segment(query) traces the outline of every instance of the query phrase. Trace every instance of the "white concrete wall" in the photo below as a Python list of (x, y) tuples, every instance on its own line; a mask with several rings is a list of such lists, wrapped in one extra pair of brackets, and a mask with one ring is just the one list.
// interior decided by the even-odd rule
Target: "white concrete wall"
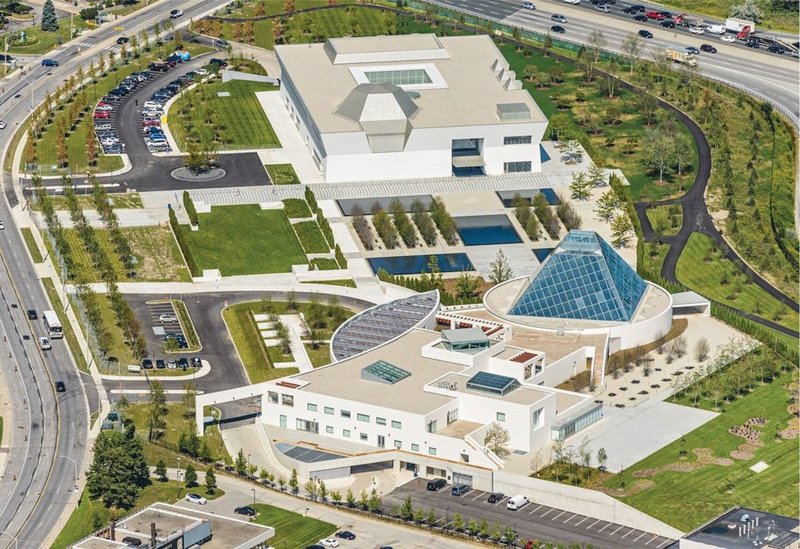
[(546, 386), (553, 387), (572, 377), (586, 368), (586, 357), (594, 354), (594, 348), (587, 347), (583, 347), (555, 361), (547, 363), (540, 374), (534, 375), (530, 382), (536, 384), (542, 383)]
[(621, 349), (631, 348), (649, 343), (657, 339), (657, 335), (660, 333), (666, 334), (671, 330), (673, 315), (671, 295), (662, 288), (654, 285), (657, 290), (663, 292), (669, 298), (669, 304), (662, 311), (648, 319), (611, 329), (609, 334), (611, 338), (619, 338), (619, 344)]
[(225, 83), (234, 80), (239, 80), (268, 83), (275, 85), (279, 85), (279, 79), (264, 75), (260, 75), (231, 70), (222, 70), (222, 81)]
[(498, 470), (494, 475), (494, 490), (509, 494), (524, 494), (533, 502), (624, 525), (671, 538), (679, 538), (682, 532), (648, 515), (601, 492), (523, 476)]

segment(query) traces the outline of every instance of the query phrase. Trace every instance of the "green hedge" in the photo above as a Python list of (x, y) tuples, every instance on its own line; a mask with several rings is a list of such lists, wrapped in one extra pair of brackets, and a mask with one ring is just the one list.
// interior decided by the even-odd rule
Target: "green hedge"
[(330, 247), (334, 247), (335, 245), (333, 233), (329, 223), (322, 213), (322, 210), (317, 210), (317, 214), (316, 219), (320, 229), (325, 237)]
[(731, 308), (716, 302), (712, 302), (711, 315), (721, 320), (732, 327), (749, 335), (794, 364), (800, 363), (800, 354), (797, 347), (790, 347), (767, 328), (742, 316), (739, 312)]
[(325, 239), (316, 222), (312, 221), (303, 221), (292, 225), (295, 232), (302, 246), (306, 253), (330, 253), (330, 248)]
[(169, 218), (170, 226), (183, 255), (192, 276), (200, 276), (201, 274), (200, 270), (194, 260), (187, 242), (178, 222), (174, 209), (169, 208)]
[(305, 198), (312, 211), (316, 213), (319, 209), (314, 194), (309, 187), (306, 187), (305, 192)]
[(191, 198), (188, 191), (183, 191), (183, 202), (185, 210), (189, 218), (191, 224), (197, 226), (199, 225), (198, 220), (198, 216), (195, 207)]
[(283, 200), (284, 210), (287, 216), (291, 219), (308, 218), (313, 216), (305, 200), (297, 198), (292, 198)]
[(337, 243), (335, 246), (335, 256), (340, 268), (345, 269), (347, 268), (348, 264), (347, 260)]

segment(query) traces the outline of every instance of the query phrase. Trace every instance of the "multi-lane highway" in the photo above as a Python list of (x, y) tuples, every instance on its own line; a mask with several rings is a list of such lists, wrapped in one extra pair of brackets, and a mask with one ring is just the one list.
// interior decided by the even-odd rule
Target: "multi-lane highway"
[[(13, 423), (6, 426), (5, 431), (11, 442), (4, 473), (0, 479), (0, 547), (39, 547), (45, 544), (73, 496), (76, 476), (81, 476), (87, 449), (89, 410), (85, 388), (63, 341), (55, 341), (51, 350), (42, 355), (36, 345), (36, 337), (44, 334), (41, 321), (30, 322), (24, 313), (29, 307), (41, 311), (51, 308), (27, 254), (24, 242), (12, 219), (11, 208), (18, 203), (9, 174), (3, 173), (3, 182), (6, 200), (0, 200), (0, 220), (5, 221), (6, 229), (0, 232), (0, 330), (5, 338), (0, 345), (0, 357), (9, 394), (2, 397), (12, 400)], [(14, 75), (3, 83), (4, 92), (0, 96), (0, 118), (8, 122), (8, 128), (0, 134), (0, 150), (5, 151), (16, 128), (24, 121), (32, 105), (40, 102), (81, 65), (85, 66), (114, 45), (114, 41), (122, 32), (132, 34), (167, 19), (169, 11), (177, 6), (183, 10), (184, 17), (176, 21), (176, 26), (182, 26), (222, 5), (223, 1), (195, 0), (186, 2), (158, 2), (114, 23), (87, 34), (47, 55), (61, 63), (57, 68), (45, 68), (35, 61), (26, 76), (19, 78)], [(54, 381), (65, 381), (67, 391), (56, 393)]]

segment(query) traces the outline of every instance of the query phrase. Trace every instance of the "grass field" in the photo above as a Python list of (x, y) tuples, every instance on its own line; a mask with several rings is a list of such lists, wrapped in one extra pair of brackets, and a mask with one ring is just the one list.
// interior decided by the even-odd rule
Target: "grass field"
[(310, 209), (307, 203), (304, 199), (296, 198), (291, 198), (283, 200), (284, 207), (284, 211), (289, 219), (299, 219), (312, 217)]
[(315, 368), (326, 365), (331, 363), (330, 352), (330, 344), (323, 344), (314, 350), (310, 344), (304, 344), (312, 364)]
[(678, 261), (676, 273), (679, 282), (703, 295), (729, 306), (758, 315), (796, 330), (800, 319), (797, 312), (781, 303), (754, 284), (747, 282), (745, 278), (728, 259), (722, 257), (721, 252), (714, 250), (713, 241), (707, 236), (693, 232)]
[[(42, 31), (39, 24), (21, 29), (26, 32), (27, 38), (25, 45), (9, 45), (8, 52), (13, 54), (36, 55), (47, 52), (59, 45), (71, 40), (71, 35), (70, 16), (59, 18), (59, 30), (52, 32)], [(82, 30), (87, 29), (87, 23), (77, 16), (72, 18), (72, 29), (78, 33)], [(0, 42), (2, 42), (9, 33), (0, 34)]]
[[(110, 510), (104, 506), (102, 502), (91, 500), (86, 490), (81, 495), (78, 506), (73, 511), (64, 527), (52, 545), (52, 549), (62, 549), (90, 534), (101, 527), (106, 526), (110, 521), (132, 513), (134, 511), (123, 512)], [(152, 483), (143, 489), (134, 509), (139, 509), (157, 502), (173, 503), (186, 496), (187, 490), (182, 484), (173, 479), (163, 483), (153, 478)], [(203, 484), (191, 489), (191, 493), (197, 493), (209, 499), (215, 499), (225, 494), (218, 487), (213, 495), (209, 494)]]
[(199, 214), (200, 231), (191, 231), (188, 226), (181, 226), (193, 256), (200, 269), (220, 269), (223, 276), (269, 273), (291, 272), (291, 265), (308, 263), (301, 246), (284, 212), (280, 210), (261, 210), (257, 205), (213, 206), (211, 212)]
[(662, 236), (668, 236), (675, 235), (680, 231), (682, 224), (682, 211), (680, 206), (676, 205), (674, 206), (659, 206), (647, 209), (647, 215), (654, 230), (658, 234)]
[[(139, 209), (143, 208), (142, 198), (138, 193), (132, 192), (130, 193), (121, 193), (107, 195), (112, 205), (116, 209)], [(79, 206), (85, 210), (95, 210), (94, 198), (90, 194), (78, 194), (77, 197)], [(55, 210), (69, 210), (66, 199), (63, 195), (51, 195), (49, 198)], [(36, 203), (32, 203), (31, 208), (35, 211), (41, 211), (40, 203)]]
[[(679, 529), (686, 531), (695, 527), (735, 505), (746, 506), (791, 516), (798, 515), (797, 487), (798, 483), (798, 446), (796, 440), (778, 440), (774, 437), (777, 427), (784, 428), (792, 415), (787, 411), (788, 394), (786, 385), (791, 379), (791, 375), (785, 375), (729, 405), (724, 413), (685, 436), (685, 442), (675, 441), (606, 482), (607, 487), (618, 488), (624, 484), (626, 490), (634, 490), (637, 480), (633, 472), (661, 467), (678, 462), (691, 462), (696, 459), (692, 449), (709, 448), (715, 458), (730, 458), (729, 453), (737, 449), (745, 440), (729, 433), (728, 429), (755, 417), (769, 418), (761, 437), (764, 447), (756, 448), (751, 459), (731, 459), (731, 464), (727, 466), (709, 464), (689, 472), (664, 471), (645, 479), (654, 482), (653, 486), (636, 494), (619, 499)], [(748, 468), (758, 461), (765, 461), (770, 467), (757, 475)], [(681, 450), (687, 452), (685, 459), (681, 459)]]
[(239, 57), (228, 57), (229, 66), (226, 69), (250, 74), (267, 76), (267, 70), (255, 60)]
[(324, 237), (316, 221), (302, 221), (291, 225), (295, 231), (302, 246), (307, 254), (320, 253), (326, 253), (330, 252), (330, 247)]
[[(280, 147), (280, 143), (255, 94), (256, 92), (276, 90), (277, 87), (265, 83), (242, 81), (233, 81), (226, 83), (218, 81), (200, 85), (181, 96), (170, 109), (169, 120), (170, 129), (181, 149), (185, 151), (190, 138), (197, 139), (201, 142), (212, 141), (215, 136), (214, 126), (219, 123), (226, 129), (227, 139), (218, 146), (223, 150), (248, 149), (263, 149)], [(229, 96), (219, 97), (218, 93), (229, 93)]]
[(61, 322), (65, 340), (78, 367), (82, 372), (89, 373), (88, 365), (81, 351), (81, 348), (72, 325), (68, 320), (64, 310), (64, 306), (54, 286), (52, 279), (44, 277), (41, 281), (46, 292), (49, 300)]
[(24, 227), (20, 229), (23, 237), (32, 259), (36, 263), (43, 263), (43, 257), (34, 237), (31, 228)]
[(265, 504), (257, 504), (253, 506), (258, 510), (259, 514), (252, 522), (275, 528), (275, 536), (268, 541), (273, 547), (290, 547), (294, 548), (305, 547), (314, 544), (320, 539), (328, 537), (337, 530), (336, 525), (308, 517), (304, 517), (300, 514)]
[(276, 164), (274, 165), (265, 165), (265, 168), (272, 182), (277, 185), (297, 184), (301, 183), (294, 169), (291, 164)]

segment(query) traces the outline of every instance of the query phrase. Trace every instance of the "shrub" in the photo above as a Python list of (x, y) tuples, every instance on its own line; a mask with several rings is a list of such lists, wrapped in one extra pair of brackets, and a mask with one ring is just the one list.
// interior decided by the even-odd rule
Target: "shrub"
[(581, 228), (582, 221), (572, 205), (569, 201), (562, 199), (561, 203), (557, 208), (557, 214), (567, 230), (576, 230)]
[(388, 214), (383, 210), (379, 210), (373, 217), (373, 224), (380, 238), (383, 242), (387, 249), (392, 249), (398, 245), (398, 234)]
[(352, 221), (354, 229), (366, 250), (372, 250), (374, 247), (374, 236), (369, 221), (365, 218), (363, 210), (357, 206), (352, 209)]
[(309, 187), (306, 187), (305, 192), (305, 198), (307, 202), (310, 207), (312, 212), (316, 212), (318, 210), (318, 206), (314, 194)]
[(196, 226), (199, 225), (198, 220), (198, 216), (194, 205), (190, 195), (188, 191), (183, 191), (183, 201), (184, 207), (189, 218), (191, 224)]
[(291, 198), (283, 200), (284, 211), (289, 219), (308, 218), (312, 216), (311, 212), (306, 201), (302, 199)]
[(83, 20), (94, 20), (98, 14), (98, 10), (94, 7), (91, 7), (80, 10), (79, 17)]
[(438, 198), (434, 198), (431, 203), (430, 208), (430, 214), (436, 226), (443, 237), (448, 244), (453, 245), (458, 243), (457, 229), (454, 221), (445, 206), (442, 200)]
[(340, 268), (346, 269), (348, 264), (347, 260), (338, 244), (335, 244), (335, 254), (336, 260)]
[(333, 233), (329, 223), (322, 213), (321, 209), (317, 209), (317, 222), (324, 236), (330, 247), (332, 247), (335, 245)]
[(407, 247), (412, 248), (417, 245), (417, 235), (413, 224), (400, 200), (396, 198), (391, 203), (390, 208), (393, 218), (395, 226), (400, 236)]
[(534, 212), (551, 239), (557, 239), (560, 234), (560, 226), (558, 220), (552, 211), (546, 199), (543, 194), (539, 193), (533, 198), (533, 204)]

